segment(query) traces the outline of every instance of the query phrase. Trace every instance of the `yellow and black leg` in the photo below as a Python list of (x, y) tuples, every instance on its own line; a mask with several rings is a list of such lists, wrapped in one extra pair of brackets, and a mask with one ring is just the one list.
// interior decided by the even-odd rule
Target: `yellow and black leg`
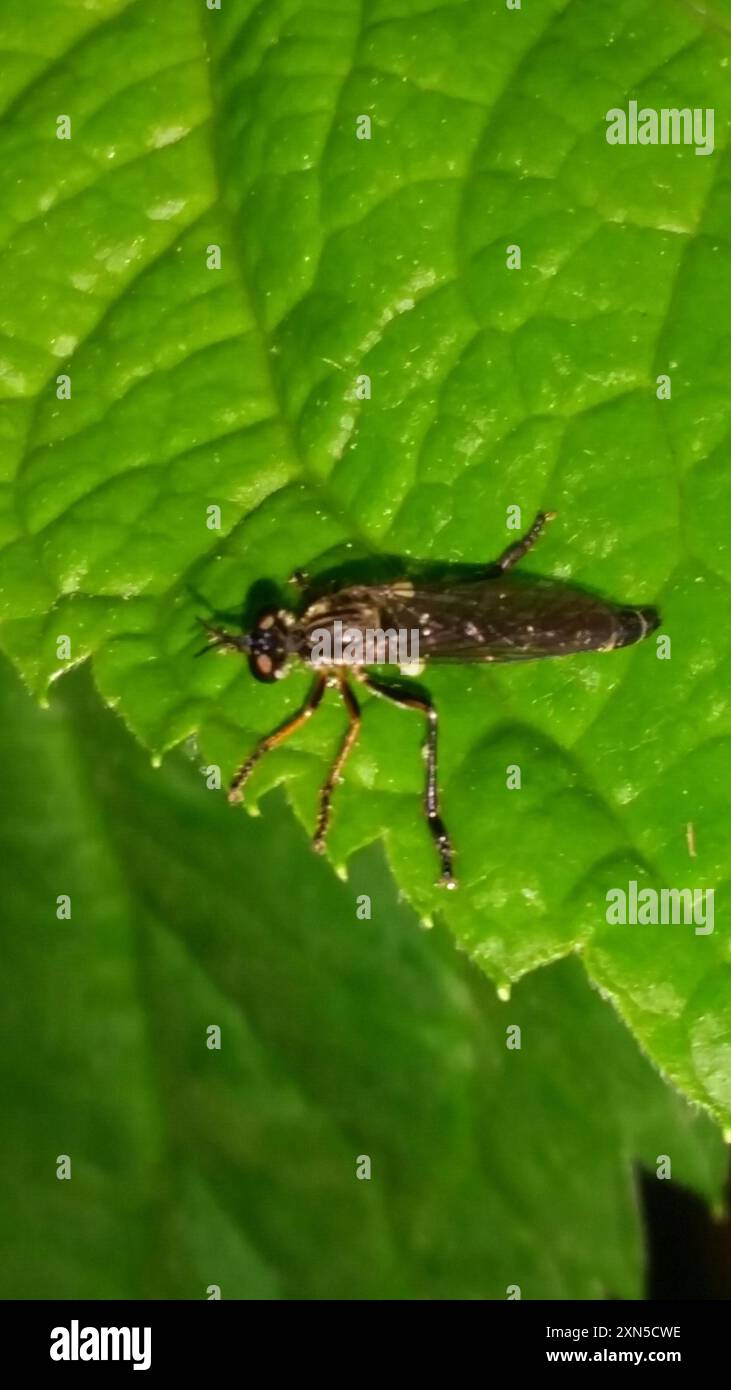
[(319, 674), (314, 683), (305, 706), (278, 729), (260, 741), (249, 756), (239, 767), (230, 785), (228, 796), (229, 802), (235, 803), (242, 799), (243, 788), (255, 766), (262, 756), (283, 742), (307, 722), (319, 705), (325, 692), (328, 678), (323, 674)]
[(424, 808), (428, 825), (439, 855), (441, 868), (440, 885), (451, 889), (458, 885), (453, 870), (453, 851), (449, 835), (440, 814), (439, 807), (437, 747), (438, 716), (435, 708), (426, 696), (381, 682), (371, 677), (362, 675), (363, 683), (374, 693), (403, 707), (417, 710), (425, 716), (427, 728), (425, 747), (427, 777), (424, 798)]
[(313, 847), (318, 854), (324, 852), (331, 813), (331, 802), (333, 793), (348, 757), (357, 740), (361, 725), (361, 717), (359, 704), (347, 681), (347, 675), (338, 675), (338, 682), (349, 719), (349, 724), (336, 758), (321, 789), (319, 811), (315, 833), (313, 837)]

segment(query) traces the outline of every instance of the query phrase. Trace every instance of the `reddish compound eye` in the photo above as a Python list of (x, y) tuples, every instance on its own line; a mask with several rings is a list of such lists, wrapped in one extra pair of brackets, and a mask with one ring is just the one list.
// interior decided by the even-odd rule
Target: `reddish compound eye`
[(271, 683), (284, 673), (287, 657), (285, 629), (277, 614), (267, 613), (261, 615), (249, 636), (250, 666), (251, 674), (260, 681)]

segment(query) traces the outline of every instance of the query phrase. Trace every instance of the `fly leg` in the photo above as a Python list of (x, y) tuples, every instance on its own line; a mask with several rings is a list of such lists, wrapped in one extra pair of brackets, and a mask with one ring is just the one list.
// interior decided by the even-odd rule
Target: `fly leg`
[(234, 803), (242, 800), (242, 789), (256, 764), (263, 755), (283, 742), (311, 717), (321, 701), (326, 689), (327, 679), (324, 674), (319, 674), (314, 683), (307, 701), (303, 708), (278, 729), (261, 740), (238, 769), (230, 785), (228, 796), (229, 802)]
[(361, 679), (371, 691), (404, 707), (418, 710), (425, 716), (427, 727), (425, 749), (427, 776), (424, 798), (424, 808), (429, 829), (439, 854), (441, 869), (439, 885), (452, 889), (458, 887), (453, 871), (453, 851), (450, 838), (439, 811), (439, 797), (437, 775), (437, 737), (438, 717), (436, 709), (425, 696), (388, 685), (364, 674)]
[(331, 802), (334, 789), (340, 777), (346, 761), (359, 735), (361, 723), (361, 717), (359, 704), (344, 675), (340, 675), (337, 679), (349, 718), (349, 725), (337, 755), (326, 780), (321, 789), (319, 812), (312, 846), (318, 854), (324, 852), (331, 813)]
[(547, 524), (555, 518), (556, 512), (539, 512), (536, 517), (530, 529), (523, 538), (508, 546), (491, 568), (496, 572), (506, 572), (516, 564), (533, 548)]

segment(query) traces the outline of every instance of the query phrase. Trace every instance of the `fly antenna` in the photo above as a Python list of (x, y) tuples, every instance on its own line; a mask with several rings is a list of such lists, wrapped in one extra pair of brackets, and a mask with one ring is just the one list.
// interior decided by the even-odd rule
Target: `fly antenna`
[(212, 624), (205, 619), (197, 615), (197, 620), (207, 635), (207, 641), (205, 646), (195, 653), (196, 658), (216, 649), (227, 649), (248, 652), (250, 648), (250, 640), (248, 634), (237, 635), (228, 632)]

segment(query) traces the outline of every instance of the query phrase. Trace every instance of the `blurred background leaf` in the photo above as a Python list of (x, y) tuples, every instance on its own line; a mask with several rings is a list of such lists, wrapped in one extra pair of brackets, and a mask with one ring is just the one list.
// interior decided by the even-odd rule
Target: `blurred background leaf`
[[(3, 986), (0, 1005), (0, 1232), (0, 1295), (7, 1298), (203, 1298), (212, 1284), (227, 1298), (505, 1298), (508, 1285), (520, 1285), (523, 1298), (640, 1297), (643, 1285), (642, 1235), (632, 1163), (670, 1156), (673, 1176), (717, 1205), (725, 1167), (725, 1148), (712, 1125), (665, 1086), (573, 960), (520, 982), (507, 1004), (441, 930), (422, 931), (410, 909), (398, 902), (380, 852), (359, 855), (347, 886), (313, 855), (286, 807), (250, 826), (234, 815), (194, 764), (175, 753), (156, 772), (117, 719), (99, 704), (86, 667), (56, 686), (50, 710), (39, 712), (4, 665), (0, 685), (0, 750), (5, 782), (0, 837), (7, 877), (3, 917)], [(55, 1177), (60, 1153), (71, 1158), (71, 1181)], [(71, 919), (57, 918), (58, 894), (71, 896)], [(221, 1050), (206, 1046), (209, 1026), (221, 1027)], [(356, 1177), (357, 1158), (370, 1157), (371, 1180)], [(507, 1048), (507, 1029), (521, 1027), (521, 1049)], [(370, 897), (371, 920), (355, 915), (362, 894)]]

